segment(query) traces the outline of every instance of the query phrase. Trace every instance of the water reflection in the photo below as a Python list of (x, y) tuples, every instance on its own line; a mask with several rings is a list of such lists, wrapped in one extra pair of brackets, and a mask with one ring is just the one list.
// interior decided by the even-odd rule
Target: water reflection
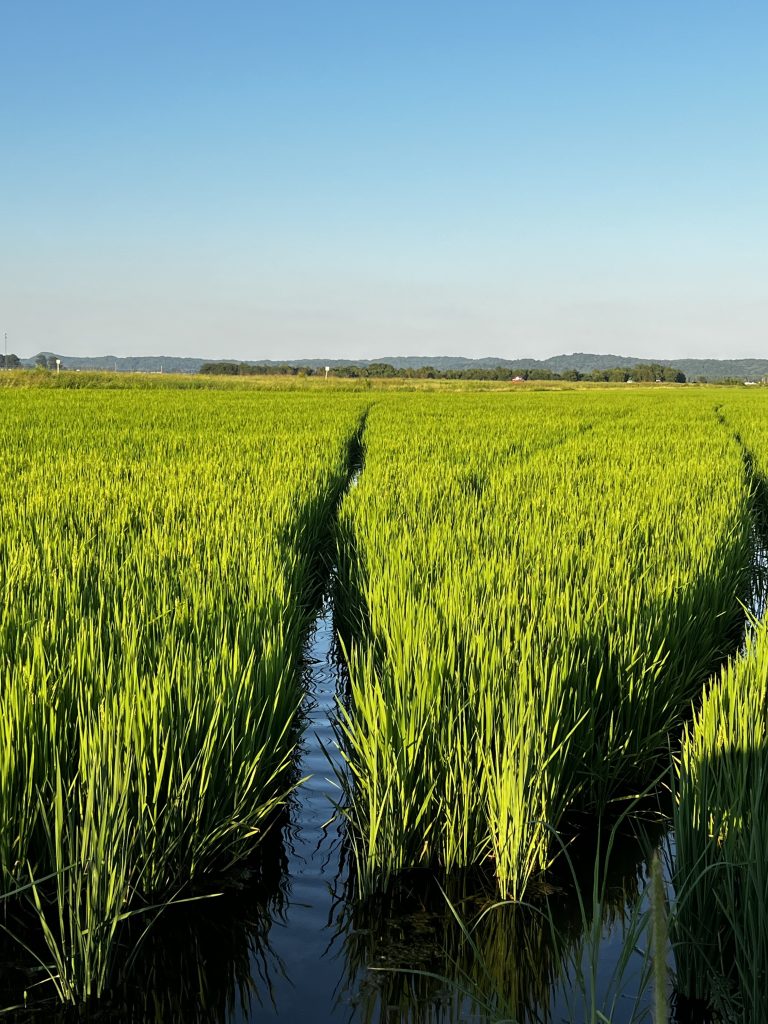
[(756, 619), (761, 619), (765, 616), (768, 597), (768, 518), (762, 516), (756, 523), (753, 532), (753, 566), (751, 591), (747, 606), (751, 615)]
[(287, 895), (286, 857), (281, 843), (271, 843), (272, 850), (263, 850), (259, 868), (244, 876), (236, 889), (230, 885), (222, 897), (183, 905), (168, 912), (148, 934), (124, 992), (123, 1018), (148, 1024), (164, 1024), (182, 1020), (196, 1024), (219, 1024), (236, 1017), (248, 1020), (272, 1003), (274, 987), (286, 969), (271, 945), (271, 931), (284, 917)]
[[(342, 929), (344, 988), (356, 1022), (431, 1022), (449, 1024), (460, 1021), (514, 1020), (529, 1021), (583, 1020), (585, 1007), (573, 1008), (574, 999), (614, 1007), (614, 1022), (642, 1019), (648, 1008), (637, 993), (644, 982), (642, 956), (625, 965), (621, 964), (645, 913), (648, 852), (662, 841), (666, 829), (659, 817), (616, 833), (609, 844), (607, 833), (582, 835), (569, 856), (562, 860), (546, 891), (534, 892), (526, 906), (495, 902), (492, 879), (475, 872), (438, 880), (428, 872), (414, 872), (399, 879), (386, 895), (360, 902), (349, 900)], [(594, 978), (584, 980), (594, 965), (597, 969)]]
[[(439, 880), (429, 872), (414, 872), (400, 878), (388, 893), (363, 902), (352, 899), (353, 881), (344, 863), (330, 879), (322, 880), (330, 866), (321, 844), (313, 849), (319, 856), (316, 872), (290, 879), (286, 870), (293, 857), (305, 857), (304, 836), (290, 851), (277, 842), (263, 848), (260, 864), (224, 895), (216, 899), (177, 906), (166, 911), (147, 934), (127, 980), (110, 1005), (88, 1019), (116, 1022), (219, 1024), (277, 1019), (284, 1021), (405, 1022), (437, 1024), (495, 1020), (539, 1021), (574, 1020), (568, 1001), (574, 983), (573, 966), (584, 957), (584, 937), (593, 925), (592, 881), (588, 867), (596, 846), (586, 838), (574, 844), (573, 873), (561, 867), (547, 892), (534, 893), (528, 907), (494, 903), (492, 879), (477, 871)], [(608, 872), (600, 880), (597, 933), (603, 937), (619, 926), (644, 895), (646, 843), (659, 841), (656, 835), (622, 835), (613, 848)], [(49, 1005), (46, 1012), (16, 1019), (72, 1020)], [(295, 835), (296, 823), (286, 825), (286, 833)], [(601, 971), (606, 969), (605, 949), (601, 950)], [(136, 936), (125, 936), (127, 949)]]

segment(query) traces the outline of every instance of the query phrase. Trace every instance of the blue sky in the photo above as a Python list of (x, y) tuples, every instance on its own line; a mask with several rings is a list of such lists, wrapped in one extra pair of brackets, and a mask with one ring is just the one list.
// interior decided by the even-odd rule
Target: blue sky
[(79, 355), (155, 353), (243, 358), (449, 354), (541, 357), (575, 349), (663, 357), (768, 355), (768, 5), (763, 1), (527, 2), (293, 2), (107, 2), (0, 0), (0, 327), (20, 356), (47, 349)]

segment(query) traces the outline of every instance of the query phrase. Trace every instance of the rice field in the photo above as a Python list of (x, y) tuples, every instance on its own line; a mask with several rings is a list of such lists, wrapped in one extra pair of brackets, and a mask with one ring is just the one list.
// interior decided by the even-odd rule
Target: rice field
[(0, 472), (3, 529), (0, 535), (0, 662), (3, 680), (0, 692), (0, 865), (5, 893), (21, 890), (38, 957), (47, 965), (62, 1001), (80, 1002), (101, 994), (110, 986), (122, 921), (181, 894), (201, 876), (222, 871), (250, 854), (295, 781), (290, 770), (302, 691), (298, 664), (303, 636), (323, 577), (332, 511), (348, 476), (348, 450), (360, 422), (361, 402), (339, 396), (331, 408), (308, 397), (262, 396), (255, 402), (240, 394), (191, 400), (177, 392), (146, 392), (139, 395), (16, 391), (3, 397), (5, 442)]
[[(136, 935), (145, 943), (170, 904), (210, 900), (254, 872), (298, 805), (292, 794), (304, 784), (306, 673), (303, 651), (323, 594), (330, 586), (342, 665), (328, 772), (336, 772), (345, 897), (353, 936), (374, 934), (368, 915), (413, 878), (436, 877), (449, 893), (481, 877), (489, 900), (512, 901), (502, 916), (485, 918), (482, 933), (452, 939), (462, 979), (484, 987), (488, 1019), (511, 1007), (525, 1019), (575, 982), (586, 947), (619, 912), (596, 894), (575, 928), (524, 909), (564, 885), (572, 855), (644, 798), (672, 789), (675, 856), (669, 923), (678, 992), (740, 1010), (747, 1022), (765, 1019), (767, 871), (762, 817), (768, 641), (756, 617), (744, 642), (745, 606), (755, 608), (756, 558), (768, 464), (764, 393), (717, 389), (437, 391), (306, 387), (107, 387), (96, 377), (82, 387), (7, 387), (0, 394), (5, 439), (0, 467), (0, 866), (5, 926), (41, 989), (66, 1005), (106, 1005), (137, 964)], [(350, 937), (344, 954), (357, 978), (373, 949)], [(626, 883), (635, 923), (644, 915), (645, 888)], [(520, 950), (549, 967), (534, 980), (515, 959)], [(423, 982), (431, 1000), (445, 989)]]
[[(705, 692), (699, 710), (685, 733), (678, 773), (675, 817), (677, 854), (675, 876), (678, 903), (674, 941), (681, 989), (688, 998), (715, 1005), (723, 1016), (753, 1024), (768, 1019), (768, 829), (766, 811), (768, 796), (768, 623), (753, 616), (744, 648)], [(748, 401), (724, 401), (719, 411), (743, 444), (746, 463), (753, 468), (758, 502), (756, 529), (758, 549), (755, 614), (765, 613), (766, 487), (768, 480), (768, 427), (762, 404), (750, 395)]]
[(717, 424), (707, 403), (648, 394), (641, 400), (602, 393), (560, 397), (549, 406), (537, 396), (393, 400), (373, 407), (365, 431), (365, 471), (340, 508), (340, 560), (348, 602), (350, 696), (338, 728), (348, 767), (348, 811), (361, 893), (374, 892), (402, 869), (439, 866), (444, 869), (491, 863), (501, 896), (518, 899), (558, 851), (554, 835), (570, 811), (604, 813), (612, 801), (633, 796), (668, 762), (668, 739), (740, 627), (750, 559), (750, 490), (738, 442)]

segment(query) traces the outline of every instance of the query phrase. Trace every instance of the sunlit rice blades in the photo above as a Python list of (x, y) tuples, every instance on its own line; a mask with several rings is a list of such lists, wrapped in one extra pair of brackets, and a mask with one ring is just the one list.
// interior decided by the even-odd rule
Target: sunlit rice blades
[[(680, 889), (693, 909), (702, 892), (690, 867), (706, 857), (725, 884), (698, 948), (724, 950), (738, 942), (764, 957), (759, 921), (743, 914), (745, 887), (759, 899), (765, 877), (755, 822), (762, 797), (764, 635), (758, 631), (744, 655), (709, 688), (708, 680), (739, 644), (755, 566), (752, 558), (768, 450), (760, 396), (724, 391), (408, 393), (342, 391), (170, 390), (159, 386), (135, 391), (9, 388), (0, 393), (6, 442), (0, 466), (0, 864), (10, 921), (44, 962), (61, 1000), (80, 1003), (109, 991), (130, 954), (120, 943), (126, 917), (186, 893), (252, 855), (298, 776), (293, 760), (301, 719), (301, 647), (336, 547), (335, 611), (350, 675), (335, 721), (343, 759), (341, 804), (359, 893), (371, 895), (407, 869), (481, 868), (502, 895), (521, 900), (562, 849), (561, 841), (669, 772), (681, 730), (704, 691), (706, 697), (682, 747), (677, 811)], [(361, 429), (364, 460), (359, 479), (347, 491)], [(683, 966), (682, 913), (672, 919), (677, 953)]]
[[(764, 619), (753, 618), (744, 650), (707, 688), (695, 718), (685, 734), (678, 770), (675, 816), (676, 858), (674, 881), (678, 900), (673, 938), (679, 990), (687, 997), (707, 1000), (718, 1008), (724, 1019), (738, 1019), (750, 1024), (759, 1024), (768, 1017), (768, 743), (768, 626)], [(743, 447), (744, 459), (753, 476), (755, 512), (755, 557), (752, 615), (765, 615), (766, 572), (766, 501), (768, 477), (768, 424), (761, 394), (735, 395), (728, 393), (718, 402), (718, 414)]]
[(302, 692), (298, 667), (302, 638), (321, 575), (336, 502), (348, 478), (348, 448), (364, 407), (357, 397), (337, 395), (332, 405), (309, 395), (69, 392), (19, 390), (3, 393), (4, 450), (0, 465), (0, 594), (0, 757), (0, 867), (6, 892), (33, 881), (23, 899), (34, 904), (61, 998), (79, 1001), (104, 990), (112, 967), (115, 932), (124, 914), (176, 895), (207, 871), (221, 870), (252, 850), (293, 781), (288, 770), (296, 739), (294, 723)]
[(572, 807), (601, 812), (611, 798), (630, 795), (666, 762), (669, 734), (738, 628), (749, 565), (749, 486), (738, 444), (717, 419), (707, 394), (567, 394), (408, 397), (374, 405), (365, 432), (365, 473), (341, 506), (339, 552), (348, 620), (351, 696), (341, 714), (339, 735), (348, 766), (348, 811), (361, 891), (381, 888), (395, 871), (418, 866), (492, 865), (502, 894), (519, 898), (533, 875), (547, 866), (555, 849), (553, 831)]

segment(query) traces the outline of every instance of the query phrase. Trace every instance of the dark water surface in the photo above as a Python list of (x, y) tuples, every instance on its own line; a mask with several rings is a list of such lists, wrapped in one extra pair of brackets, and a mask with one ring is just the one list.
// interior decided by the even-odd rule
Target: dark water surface
[(337, 686), (342, 671), (335, 639), (332, 604), (326, 597), (315, 622), (305, 653), (307, 690), (304, 712), (304, 733), (298, 766), (301, 777), (312, 776), (297, 789), (290, 808), (290, 822), (284, 829), (288, 880), (284, 912), (272, 925), (269, 935), (270, 951), (281, 968), (272, 978), (267, 1004), (256, 1016), (236, 1011), (229, 1019), (234, 1022), (268, 1019), (270, 1015), (285, 1021), (313, 1020), (320, 1023), (350, 1019), (348, 998), (339, 983), (345, 972), (339, 958), (342, 944), (338, 936), (344, 906), (342, 897), (347, 875), (342, 866), (342, 838), (333, 803), (339, 795), (331, 760), (341, 767), (332, 727)]

